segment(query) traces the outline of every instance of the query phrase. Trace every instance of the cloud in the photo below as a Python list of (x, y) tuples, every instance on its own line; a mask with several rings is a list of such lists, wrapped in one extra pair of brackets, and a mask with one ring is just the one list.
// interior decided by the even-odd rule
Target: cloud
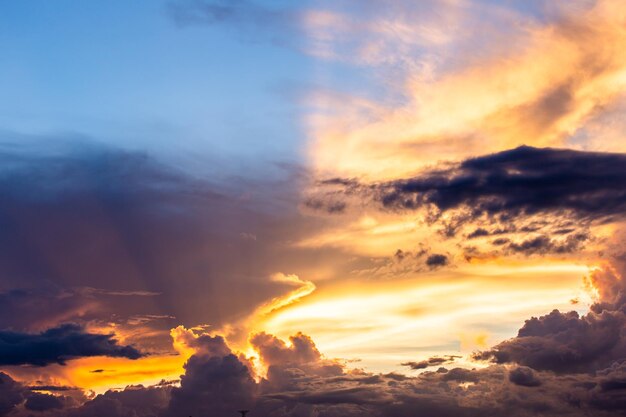
[[(0, 139), (0, 193), (3, 197), (0, 207), (0, 276), (4, 277), (0, 301), (0, 327), (24, 331), (38, 331), (67, 322), (86, 323), (96, 321), (104, 328), (111, 322), (123, 327), (152, 349), (165, 350), (169, 347), (168, 323), (137, 323), (136, 317), (174, 316), (187, 327), (206, 322), (219, 327), (251, 312), (260, 305), (292, 289), (292, 283), (267, 279), (278, 270), (292, 271), (303, 278), (316, 268), (308, 262), (308, 255), (314, 254), (341, 268), (343, 254), (327, 249), (295, 248), (291, 243), (308, 230), (322, 227), (323, 219), (304, 218), (297, 212), (298, 181), (271, 183), (234, 180), (222, 183), (164, 164), (147, 153), (127, 151), (89, 142), (71, 142), (67, 147), (39, 141), (36, 151), (20, 144), (8, 144)], [(242, 233), (256, 236), (256, 240), (240, 238)], [(160, 337), (149, 337), (156, 331), (162, 332)], [(224, 294), (238, 294), (234, 298)]]
[(70, 324), (66, 324), (55, 328), (51, 328), (39, 334), (21, 333), (6, 330), (0, 331), (0, 365), (27, 365), (44, 366), (54, 363), (63, 365), (66, 361), (83, 357), (98, 356), (121, 357), (132, 359), (139, 359), (143, 354), (131, 346), (120, 346), (114, 338), (114, 334), (95, 334), (85, 332), (81, 326)]
[(517, 337), (505, 341), (497, 345), (492, 349), (476, 355), (476, 358), (493, 360), (497, 363), (516, 363), (537, 369), (561, 372), (582, 372), (608, 366), (614, 361), (622, 358), (626, 349), (626, 340), (621, 337), (621, 330), (626, 326), (626, 319), (622, 313), (614, 311), (591, 312), (581, 318), (576, 312), (563, 313), (556, 310), (547, 315), (529, 319), (519, 331)]
[(622, 216), (626, 208), (626, 190), (623, 185), (626, 178), (626, 154), (589, 152), (564, 149), (522, 147), (480, 157), (468, 159), (451, 168), (432, 171), (414, 178), (384, 183), (377, 187), (377, 197), (385, 207), (393, 208), (414, 209), (427, 205), (433, 206), (442, 212), (463, 207), (471, 209), (469, 215), (474, 218), (483, 215), (493, 216), (504, 215), (510, 218), (519, 215), (530, 215), (540, 213), (575, 213), (578, 219), (604, 219), (614, 216)]
[(253, 42), (265, 41), (278, 46), (289, 48), (320, 59), (347, 62), (360, 65), (373, 65), (391, 68), (398, 66), (415, 68), (420, 61), (414, 56), (429, 45), (443, 46), (450, 40), (452, 31), (460, 32), (461, 6), (455, 1), (436, 2), (429, 1), (418, 4), (407, 0), (397, 1), (392, 4), (388, 2), (362, 1), (322, 2), (312, 7), (268, 5), (258, 1), (239, 0), (235, 1), (211, 0), (180, 0), (167, 3), (168, 16), (180, 27), (203, 25), (208, 26), (221, 26), (231, 30), (244, 41)]
[[(300, 334), (292, 337), (290, 346), (272, 335), (261, 334), (255, 337), (255, 346), (262, 362), (281, 371), (270, 372), (257, 383), (254, 378), (256, 370), (245, 357), (233, 353), (222, 337), (205, 335), (194, 339), (195, 354), (189, 358), (179, 388), (164, 383), (150, 387), (130, 386), (120, 391), (108, 391), (78, 406), (69, 403), (62, 409), (49, 409), (48, 415), (56, 417), (106, 417), (203, 415), (228, 416), (243, 408), (250, 408), (256, 414), (276, 417), (299, 416), (306, 417), (321, 416), (410, 417), (418, 410), (425, 415), (452, 416), (530, 417), (539, 414), (578, 417), (589, 415), (608, 417), (626, 411), (623, 380), (626, 376), (625, 363), (616, 362), (605, 368), (598, 368), (595, 372), (557, 374), (521, 366), (510, 367), (494, 365), (479, 369), (441, 368), (434, 372), (426, 371), (413, 377), (394, 374), (375, 374), (356, 369), (349, 370), (340, 364), (323, 357), (309, 337)], [(15, 410), (27, 399), (20, 385), (6, 376), (0, 389), (16, 391), (7, 410)], [(31, 400), (31, 405), (42, 399), (38, 397)], [(23, 416), (17, 410), (15, 416)], [(327, 367), (334, 364), (332, 371)]]
[(590, 277), (591, 282), (599, 291), (600, 299), (592, 305), (589, 312), (581, 317), (575, 310), (565, 313), (555, 310), (546, 315), (528, 319), (519, 331), (516, 337), (504, 341), (488, 350), (476, 353), (474, 357), (480, 360), (488, 360), (498, 363), (513, 363), (523, 365), (538, 370), (547, 370), (559, 373), (592, 372), (596, 370), (610, 367), (615, 362), (622, 361), (626, 356), (626, 338), (624, 332), (626, 321), (625, 307), (623, 270), (608, 265), (603, 268), (595, 270)]
[(537, 377), (532, 369), (527, 367), (518, 367), (510, 371), (509, 376), (509, 381), (521, 386), (534, 387), (541, 385), (541, 381)]
[(451, 363), (455, 361), (455, 359), (461, 358), (461, 356), (453, 355), (448, 355), (446, 356), (436, 356), (417, 362), (412, 361), (403, 363), (400, 365), (410, 367), (410, 369), (415, 370), (425, 369), (429, 367), (438, 366), (445, 364)]
[[(236, 179), (222, 183), (164, 164), (148, 154), (109, 147), (94, 143), (69, 141), (68, 147), (42, 141), (31, 147), (0, 141), (0, 193), (3, 197), (0, 206), (0, 275), (0, 328), (26, 334), (37, 333), (69, 323), (76, 323), (104, 334), (114, 329), (121, 344), (136, 346), (138, 350), (168, 355), (173, 353), (169, 330), (177, 324), (193, 327), (199, 323), (210, 323), (213, 329), (223, 328), (276, 301), (283, 306), (310, 293), (315, 287), (311, 279), (333, 278), (338, 271), (350, 272), (355, 260), (332, 248), (303, 248), (295, 245), (301, 236), (324, 227), (325, 219), (301, 215), (297, 206), (299, 180), (265, 182), (260, 178), (255, 183)], [(50, 367), (38, 370), (22, 367), (13, 371), (23, 379), (37, 379), (41, 373), (49, 377), (72, 374), (84, 361), (75, 361), (67, 368)], [(119, 366), (91, 363), (87, 369), (113, 369), (117, 371), (88, 374), (81, 383), (94, 387), (105, 385), (124, 372)], [(135, 364), (130, 383), (144, 382), (145, 378)], [(286, 275), (283, 280), (272, 278), (277, 271), (285, 271), (302, 278), (299, 282)], [(242, 239), (242, 233), (254, 235), (257, 239)], [(158, 361), (151, 359), (151, 365), (158, 369)], [(63, 385), (76, 383), (63, 379)], [(328, 266), (320, 272), (320, 263)], [(311, 264), (312, 255), (319, 261)]]
[[(543, 2), (524, 3), (524, 7), (511, 3), (471, 1), (443, 2), (442, 13), (449, 20), (439, 27), (452, 27), (443, 43), (435, 43), (433, 48), (405, 49), (403, 41), (394, 39), (387, 46), (383, 37), (379, 43), (383, 52), (397, 50), (411, 64), (391, 75), (383, 69), (380, 75), (385, 92), (395, 88), (383, 98), (371, 99), (359, 107), (320, 105), (320, 112), (310, 117), (311, 158), (320, 175), (364, 178), (368, 182), (404, 178), (442, 161), (457, 161), (486, 152), (496, 152), (526, 144), (534, 146), (578, 146), (593, 150), (624, 151), (624, 146), (613, 134), (607, 137), (597, 126), (621, 126), (618, 109), (624, 102), (623, 86), (626, 57), (620, 46), (626, 39), (621, 25), (626, 8), (618, 0), (582, 1), (554, 4)], [(410, 18), (418, 9), (414, 3), (400, 2), (397, 10), (403, 11), (385, 20), (388, 28), (403, 27), (405, 15)], [(351, 103), (372, 95), (371, 90), (353, 94)], [(380, 2), (382, 8), (393, 9), (385, 2)], [(361, 32), (354, 31), (357, 40)]]
[(310, 281), (301, 280), (297, 275), (286, 275), (282, 273), (276, 273), (271, 276), (271, 281), (284, 283), (298, 287), (284, 295), (277, 297), (262, 305), (252, 314), (253, 318), (257, 318), (270, 314), (286, 307), (313, 293), (315, 291), (316, 287), (314, 283)]
[(302, 18), (301, 12), (293, 9), (279, 8), (274, 8), (259, 4), (253, 1), (241, 0), (232, 1), (214, 0), (181, 0), (167, 2), (167, 13), (175, 24), (182, 28), (190, 26), (205, 25), (222, 25), (234, 30), (235, 34), (245, 41), (254, 42), (261, 40), (277, 45), (298, 49), (303, 35), (298, 23)]
[(79, 292), (69, 289), (64, 289), (54, 285), (42, 283), (41, 287), (28, 289), (20, 288), (11, 289), (0, 293), (0, 328), (9, 328), (22, 331), (32, 331), (41, 330), (82, 317), (91, 317), (95, 313), (101, 310), (101, 303), (96, 299), (84, 296)]
[(7, 374), (0, 372), (0, 416), (5, 416), (19, 404), (23, 401), (24, 390), (22, 386), (11, 378)]
[(578, 252), (590, 238), (587, 233), (577, 233), (568, 236), (563, 240), (558, 241), (551, 239), (547, 236), (543, 235), (527, 239), (520, 242), (514, 242), (494, 241), (493, 243), (497, 245), (508, 242), (507, 249), (513, 253), (522, 253), (527, 255), (536, 254), (556, 253), (558, 254)]
[(189, 358), (185, 366), (185, 373), (181, 378), (180, 388), (172, 388), (170, 403), (162, 416), (199, 415), (209, 415), (219, 417), (232, 415), (238, 409), (249, 409), (253, 406), (257, 387), (248, 365), (230, 351), (223, 338), (219, 337), (202, 336), (195, 341), (198, 352)]
[(146, 297), (157, 296), (161, 294), (157, 292), (148, 291), (136, 290), (130, 290), (120, 291), (99, 289), (97, 288), (85, 287), (80, 289), (80, 291), (88, 295), (97, 295), (120, 296), (133, 296)]
[(97, 396), (79, 407), (69, 408), (53, 416), (57, 417), (153, 417), (159, 415), (167, 405), (169, 401), (171, 388), (162, 386), (150, 387), (146, 387), (141, 386), (128, 386), (124, 390), (118, 391), (111, 390)]
[(448, 257), (446, 255), (438, 254), (431, 254), (426, 260), (426, 265), (432, 269), (440, 267), (445, 266), (449, 263)]
[(28, 397), (25, 403), (25, 408), (28, 410), (41, 412), (51, 410), (57, 409), (61, 409), (65, 407), (64, 397), (54, 395), (38, 393), (31, 393)]
[(55, 392), (70, 391), (77, 391), (81, 389), (77, 387), (66, 386), (60, 385), (47, 385), (37, 384), (39, 385), (35, 385), (27, 386), (26, 388), (32, 391), (51, 391)]
[(251, 337), (250, 342), (253, 348), (258, 352), (261, 361), (267, 369), (267, 375), (261, 383), (261, 388), (264, 393), (288, 390), (304, 390), (308, 376), (340, 376), (343, 372), (343, 367), (336, 362), (324, 359), (311, 338), (301, 333), (290, 337), (291, 346), (287, 346), (284, 341), (272, 335), (265, 333), (259, 333)]
[[(466, 258), (494, 255), (540, 255), (553, 254), (565, 256), (580, 252), (597, 239), (591, 229), (609, 223), (615, 224), (623, 220), (626, 207), (626, 154), (579, 151), (567, 149), (522, 147), (477, 157), (427, 170), (415, 177), (377, 183), (362, 183), (355, 179), (338, 178), (320, 181), (310, 197), (322, 201), (344, 201), (349, 212), (353, 214), (367, 213), (377, 208), (381, 217), (400, 217), (418, 213), (417, 219), (406, 220), (406, 229), (410, 225), (421, 234), (435, 232), (440, 236), (432, 236), (428, 242), (456, 239)], [(442, 266), (446, 264), (443, 257), (432, 257), (428, 266)], [(403, 230), (392, 223), (385, 229), (374, 222), (371, 228), (387, 231), (393, 228)], [(346, 232), (341, 229), (333, 233), (340, 236)], [(466, 240), (458, 239), (463, 234)]]

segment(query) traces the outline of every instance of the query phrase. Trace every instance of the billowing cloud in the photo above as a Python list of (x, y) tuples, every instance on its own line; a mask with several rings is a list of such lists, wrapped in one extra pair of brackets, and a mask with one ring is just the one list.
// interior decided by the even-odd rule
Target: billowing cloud
[(20, 404), (23, 400), (24, 388), (5, 373), (0, 372), (0, 416), (4, 416), (10, 412), (16, 405)]
[(132, 346), (123, 346), (119, 345), (112, 334), (96, 334), (86, 332), (80, 325), (66, 324), (55, 328), (52, 328), (38, 334), (22, 333), (4, 330), (0, 332), (0, 365), (27, 365), (44, 366), (52, 363), (63, 364), (69, 360), (84, 357), (99, 356), (122, 357), (130, 359), (139, 359), (143, 354)]
[(64, 401), (64, 397), (54, 395), (39, 393), (31, 393), (28, 397), (25, 403), (25, 408), (28, 410), (41, 412), (51, 410), (64, 408), (65, 404)]
[(590, 311), (582, 317), (575, 311), (565, 313), (555, 310), (546, 315), (529, 319), (519, 331), (516, 337), (503, 341), (492, 348), (474, 355), (476, 359), (486, 359), (498, 363), (516, 363), (540, 370), (548, 370), (560, 373), (589, 372), (610, 367), (613, 363), (622, 361), (626, 356), (626, 338), (623, 333), (626, 328), (626, 315), (624, 309), (623, 289), (625, 285), (623, 277), (623, 270), (608, 265), (593, 272), (590, 281), (597, 288), (601, 298), (591, 306)]
[(447, 368), (441, 367), (435, 371), (427, 371), (412, 377), (395, 374), (375, 374), (356, 369), (350, 370), (340, 363), (324, 358), (309, 337), (300, 334), (293, 337), (290, 346), (271, 335), (261, 334), (253, 338), (260, 358), (269, 369), (276, 368), (256, 383), (255, 369), (247, 359), (232, 352), (220, 336), (199, 336), (194, 343), (197, 352), (188, 359), (180, 387), (163, 384), (150, 387), (130, 386), (120, 391), (108, 391), (78, 406), (68, 403), (62, 410), (56, 407), (63, 399), (31, 398), (19, 384), (7, 377), (2, 389), (14, 387), (16, 392), (6, 410), (18, 410), (21, 403), (34, 405), (39, 401), (47, 403), (50, 415), (57, 417), (89, 416), (99, 417), (202, 415), (228, 416), (243, 408), (249, 408), (256, 414), (275, 417), (290, 416), (412, 416), (417, 412), (440, 416), (534, 416), (538, 413), (579, 417), (587, 415), (610, 416), (626, 412), (623, 380), (626, 375), (624, 364), (617, 362), (589, 373), (558, 373), (521, 366), (493, 365), (483, 369)]
[(229, 416), (239, 409), (249, 409), (253, 406), (257, 387), (248, 364), (244, 364), (241, 359), (231, 352), (223, 338), (219, 337), (202, 336), (194, 341), (199, 353), (192, 356), (185, 365), (185, 373), (181, 378), (180, 387), (172, 389), (171, 400), (163, 416), (198, 415)]
[(533, 387), (541, 385), (540, 379), (536, 376), (534, 371), (530, 368), (521, 366), (513, 369), (509, 372), (509, 381), (522, 386)]
[(132, 417), (151, 417), (159, 415), (168, 404), (170, 396), (170, 387), (166, 386), (145, 387), (141, 386), (128, 386), (123, 390), (117, 391), (111, 390), (97, 396), (79, 407), (68, 408), (57, 414), (52, 414), (56, 417)]

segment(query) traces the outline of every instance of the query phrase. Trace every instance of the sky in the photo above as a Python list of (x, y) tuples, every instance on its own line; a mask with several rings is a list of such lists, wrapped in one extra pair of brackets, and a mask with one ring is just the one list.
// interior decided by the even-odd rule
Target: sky
[(626, 416), (626, 118), (626, 7), (618, 0), (349, 0), (292, 2), (275, 0), (153, 0), (84, 2), (0, 1), (0, 342), (0, 417), (112, 417), (237, 416), (237, 410), (250, 409), (249, 417), (570, 416)]

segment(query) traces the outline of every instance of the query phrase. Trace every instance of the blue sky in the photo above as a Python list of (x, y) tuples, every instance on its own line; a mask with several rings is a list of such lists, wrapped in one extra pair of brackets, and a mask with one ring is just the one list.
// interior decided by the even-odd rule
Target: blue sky
[(3, 98), (0, 104), (0, 129), (11, 132), (47, 136), (84, 135), (93, 139), (127, 147), (145, 149), (164, 155), (178, 150), (198, 156), (260, 160), (269, 162), (298, 160), (303, 138), (293, 95), (289, 92), (309, 83), (314, 66), (310, 58), (291, 49), (240, 37), (226, 26), (199, 25), (180, 27), (168, 13), (167, 4), (159, 1), (55, 2), (16, 2), (2, 1), (0, 5), (0, 86)]

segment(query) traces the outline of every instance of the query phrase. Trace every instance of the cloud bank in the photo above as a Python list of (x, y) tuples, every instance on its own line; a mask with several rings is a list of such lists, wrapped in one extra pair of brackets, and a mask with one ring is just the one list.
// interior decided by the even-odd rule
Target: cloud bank
[[(24, 404), (24, 388), (5, 375), (2, 387), (5, 391), (5, 416), (9, 409), (16, 416), (41, 405), (51, 417), (69, 416), (120, 417), (124, 416), (159, 417), (208, 414), (218, 417), (234, 415), (239, 408), (250, 408), (255, 415), (282, 416), (413, 416), (417, 412), (427, 416), (520, 416), (549, 415), (582, 416), (590, 415), (605, 416), (616, 415), (626, 412), (626, 366), (618, 361), (606, 366), (607, 361), (598, 362), (584, 373), (574, 372), (572, 368), (559, 368), (557, 372), (517, 364), (516, 359), (524, 360), (522, 355), (511, 359), (511, 366), (497, 365), (476, 369), (438, 367), (437, 371), (427, 371), (413, 377), (397, 374), (375, 374), (356, 369), (350, 370), (340, 363), (323, 357), (310, 338), (301, 334), (291, 337), (291, 346), (269, 334), (258, 334), (252, 338), (252, 343), (267, 371), (257, 383), (255, 367), (246, 358), (233, 352), (220, 336), (199, 336), (194, 342), (196, 352), (186, 363), (180, 386), (128, 387), (124, 390), (106, 392), (78, 407), (71, 406), (58, 410), (59, 403), (32, 395)], [(534, 336), (549, 340), (557, 330), (545, 329)], [(525, 337), (532, 325), (527, 323), (514, 340)], [(535, 323), (553, 320), (554, 313), (548, 317), (530, 320)], [(431, 360), (446, 366), (446, 357), (443, 361)], [(584, 320), (565, 314), (572, 320)]]
[(98, 356), (121, 357), (132, 359), (137, 359), (143, 356), (142, 352), (131, 346), (123, 346), (119, 345), (112, 334), (96, 334), (85, 332), (83, 328), (78, 325), (66, 324), (55, 328), (51, 328), (39, 334), (22, 333), (4, 330), (0, 332), (0, 365), (28, 365), (43, 366), (54, 363), (63, 365), (69, 360), (83, 357)]

